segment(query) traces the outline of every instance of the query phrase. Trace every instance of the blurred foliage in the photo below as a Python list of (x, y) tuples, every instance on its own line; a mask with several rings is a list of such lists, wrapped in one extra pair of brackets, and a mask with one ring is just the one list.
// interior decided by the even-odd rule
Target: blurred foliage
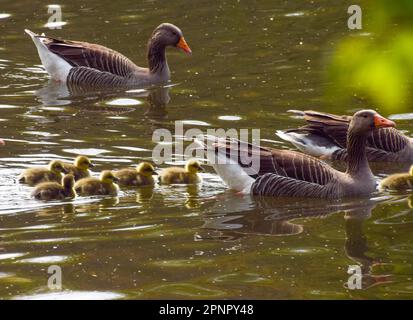
[(345, 96), (356, 96), (372, 100), (375, 107), (381, 108), (388, 112), (409, 110), (411, 95), (410, 90), (413, 77), (413, 0), (370, 0), (360, 4), (362, 11), (362, 30), (351, 30), (349, 36), (341, 40), (334, 53), (330, 73), (331, 78), (340, 90), (344, 90)]

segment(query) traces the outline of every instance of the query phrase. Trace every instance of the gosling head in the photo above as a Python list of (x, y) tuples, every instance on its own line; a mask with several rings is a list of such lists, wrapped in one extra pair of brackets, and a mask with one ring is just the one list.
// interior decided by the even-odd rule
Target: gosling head
[(153, 166), (153, 165), (147, 162), (141, 162), (137, 167), (137, 171), (140, 175), (148, 177), (153, 175), (157, 175)]
[(73, 175), (72, 174), (68, 174), (63, 177), (63, 181), (62, 183), (65, 189), (73, 189), (75, 184), (75, 180)]
[(75, 159), (74, 163), (75, 167), (81, 170), (87, 170), (92, 167), (94, 167), (94, 166), (88, 157), (84, 156), (79, 156)]
[(62, 162), (58, 160), (52, 160), (49, 164), (49, 170), (55, 173), (59, 173), (63, 172), (64, 173), (68, 173), (66, 169), (64, 167)]
[(363, 133), (371, 131), (374, 129), (392, 127), (396, 127), (394, 122), (383, 117), (373, 110), (361, 110), (354, 114), (350, 123), (350, 127), (357, 133)]
[(115, 177), (113, 173), (109, 170), (105, 170), (101, 172), (100, 177), (101, 182), (106, 183), (115, 183), (119, 181), (119, 179)]
[(195, 159), (191, 159), (186, 163), (185, 168), (186, 172), (190, 173), (195, 174), (201, 171), (204, 171), (204, 169), (199, 162)]

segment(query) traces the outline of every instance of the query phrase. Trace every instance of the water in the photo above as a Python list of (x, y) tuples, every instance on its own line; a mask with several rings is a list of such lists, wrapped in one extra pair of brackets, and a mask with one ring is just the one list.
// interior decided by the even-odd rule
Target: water
[[(328, 82), (325, 64), (339, 38), (348, 33), (345, 21), (348, 3), (342, 1), (331, 7), (327, 0), (310, 3), (230, 1), (213, 5), (208, 1), (198, 1), (196, 7), (191, 2), (131, 1), (72, 1), (63, 6), (63, 30), (49, 30), (44, 27), (48, 18), (47, 9), (41, 1), (3, 1), (0, 11), (0, 136), (8, 143), (0, 152), (0, 298), (28, 299), (45, 298), (92, 298), (101, 299), (150, 298), (307, 298), (324, 299), (411, 298), (413, 293), (412, 276), (412, 200), (405, 195), (375, 194), (371, 199), (336, 201), (261, 199), (237, 196), (228, 190), (209, 167), (200, 187), (179, 187), (157, 186), (153, 189), (123, 190), (118, 198), (78, 198), (71, 202), (47, 204), (30, 199), (30, 188), (16, 183), (16, 177), (25, 167), (45, 164), (54, 157), (70, 161), (78, 154), (89, 155), (97, 166), (96, 171), (132, 165), (142, 160), (151, 159), (152, 133), (157, 128), (173, 129), (176, 120), (183, 120), (186, 128), (261, 128), (262, 145), (292, 148), (274, 136), (275, 130), (300, 125), (302, 121), (287, 114), (288, 109), (313, 109), (347, 114), (361, 106), (360, 102), (347, 106), (332, 103), (323, 95), (335, 84)], [(90, 41), (106, 45), (123, 53), (144, 67), (146, 42), (154, 27), (166, 20), (181, 27), (194, 55), (190, 58), (172, 49), (167, 52), (172, 74), (171, 87), (108, 92), (73, 91), (48, 82), (48, 76), (42, 69), (33, 43), (23, 32), (24, 28), (64, 38)], [(363, 290), (349, 290), (346, 286), (348, 265), (363, 265)], [(52, 292), (47, 288), (48, 268), (51, 264), (62, 267), (63, 292)], [(395, 111), (394, 116), (402, 130), (411, 133), (410, 115)], [(374, 165), (374, 172), (379, 177), (398, 169)]]

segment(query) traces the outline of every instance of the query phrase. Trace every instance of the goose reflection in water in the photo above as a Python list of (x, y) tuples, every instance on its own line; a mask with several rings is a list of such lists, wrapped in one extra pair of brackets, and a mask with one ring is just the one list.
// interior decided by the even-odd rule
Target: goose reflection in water
[(291, 202), (291, 199), (284, 198), (258, 197), (246, 196), (242, 197), (232, 194), (225, 194), (224, 199), (211, 208), (211, 214), (204, 218), (205, 223), (195, 237), (196, 241), (208, 240), (229, 241), (235, 241), (250, 235), (283, 236), (293, 236), (303, 233), (305, 226), (294, 221), (298, 219), (316, 219), (325, 218), (335, 214), (344, 213), (344, 218), (346, 238), (344, 245), (344, 251), (347, 257), (359, 265), (362, 271), (362, 290), (375, 286), (392, 282), (390, 275), (378, 274), (380, 267), (383, 263), (381, 259), (368, 256), (368, 242), (363, 229), (365, 221), (370, 218), (373, 210), (379, 203), (381, 199), (354, 199), (347, 202), (334, 202), (323, 200), (312, 201), (307, 199)]
[(159, 87), (154, 87), (142, 89), (131, 88), (107, 90), (102, 91), (101, 89), (91, 88), (84, 86), (78, 86), (70, 84), (60, 83), (53, 81), (49, 81), (47, 85), (35, 91), (35, 94), (40, 102), (45, 106), (64, 106), (78, 102), (81, 103), (87, 100), (88, 106), (94, 107), (88, 107), (87, 111), (96, 111), (100, 112), (104, 111), (113, 112), (119, 114), (135, 111), (135, 108), (127, 105), (112, 105), (106, 104), (109, 100), (125, 95), (131, 98), (145, 98), (148, 102), (148, 107), (144, 114), (145, 118), (154, 121), (158, 121), (166, 119), (168, 114), (166, 107), (170, 101), (169, 89), (174, 85)]

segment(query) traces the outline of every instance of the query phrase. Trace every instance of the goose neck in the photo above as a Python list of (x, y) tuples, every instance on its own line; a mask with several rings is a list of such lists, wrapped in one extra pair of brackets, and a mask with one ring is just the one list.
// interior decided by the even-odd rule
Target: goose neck
[(148, 52), (147, 56), (148, 60), (149, 68), (150, 73), (154, 74), (155, 73), (161, 73), (166, 71), (169, 70), (166, 58), (165, 50), (166, 48), (164, 44), (158, 39), (155, 37), (151, 39), (150, 38), (148, 45)]
[(370, 176), (372, 175), (368, 162), (366, 154), (367, 138), (368, 140), (367, 133), (360, 133), (356, 132), (350, 129), (348, 133), (347, 142), (347, 150), (348, 154), (347, 165), (347, 173), (353, 176), (359, 176), (366, 174)]

